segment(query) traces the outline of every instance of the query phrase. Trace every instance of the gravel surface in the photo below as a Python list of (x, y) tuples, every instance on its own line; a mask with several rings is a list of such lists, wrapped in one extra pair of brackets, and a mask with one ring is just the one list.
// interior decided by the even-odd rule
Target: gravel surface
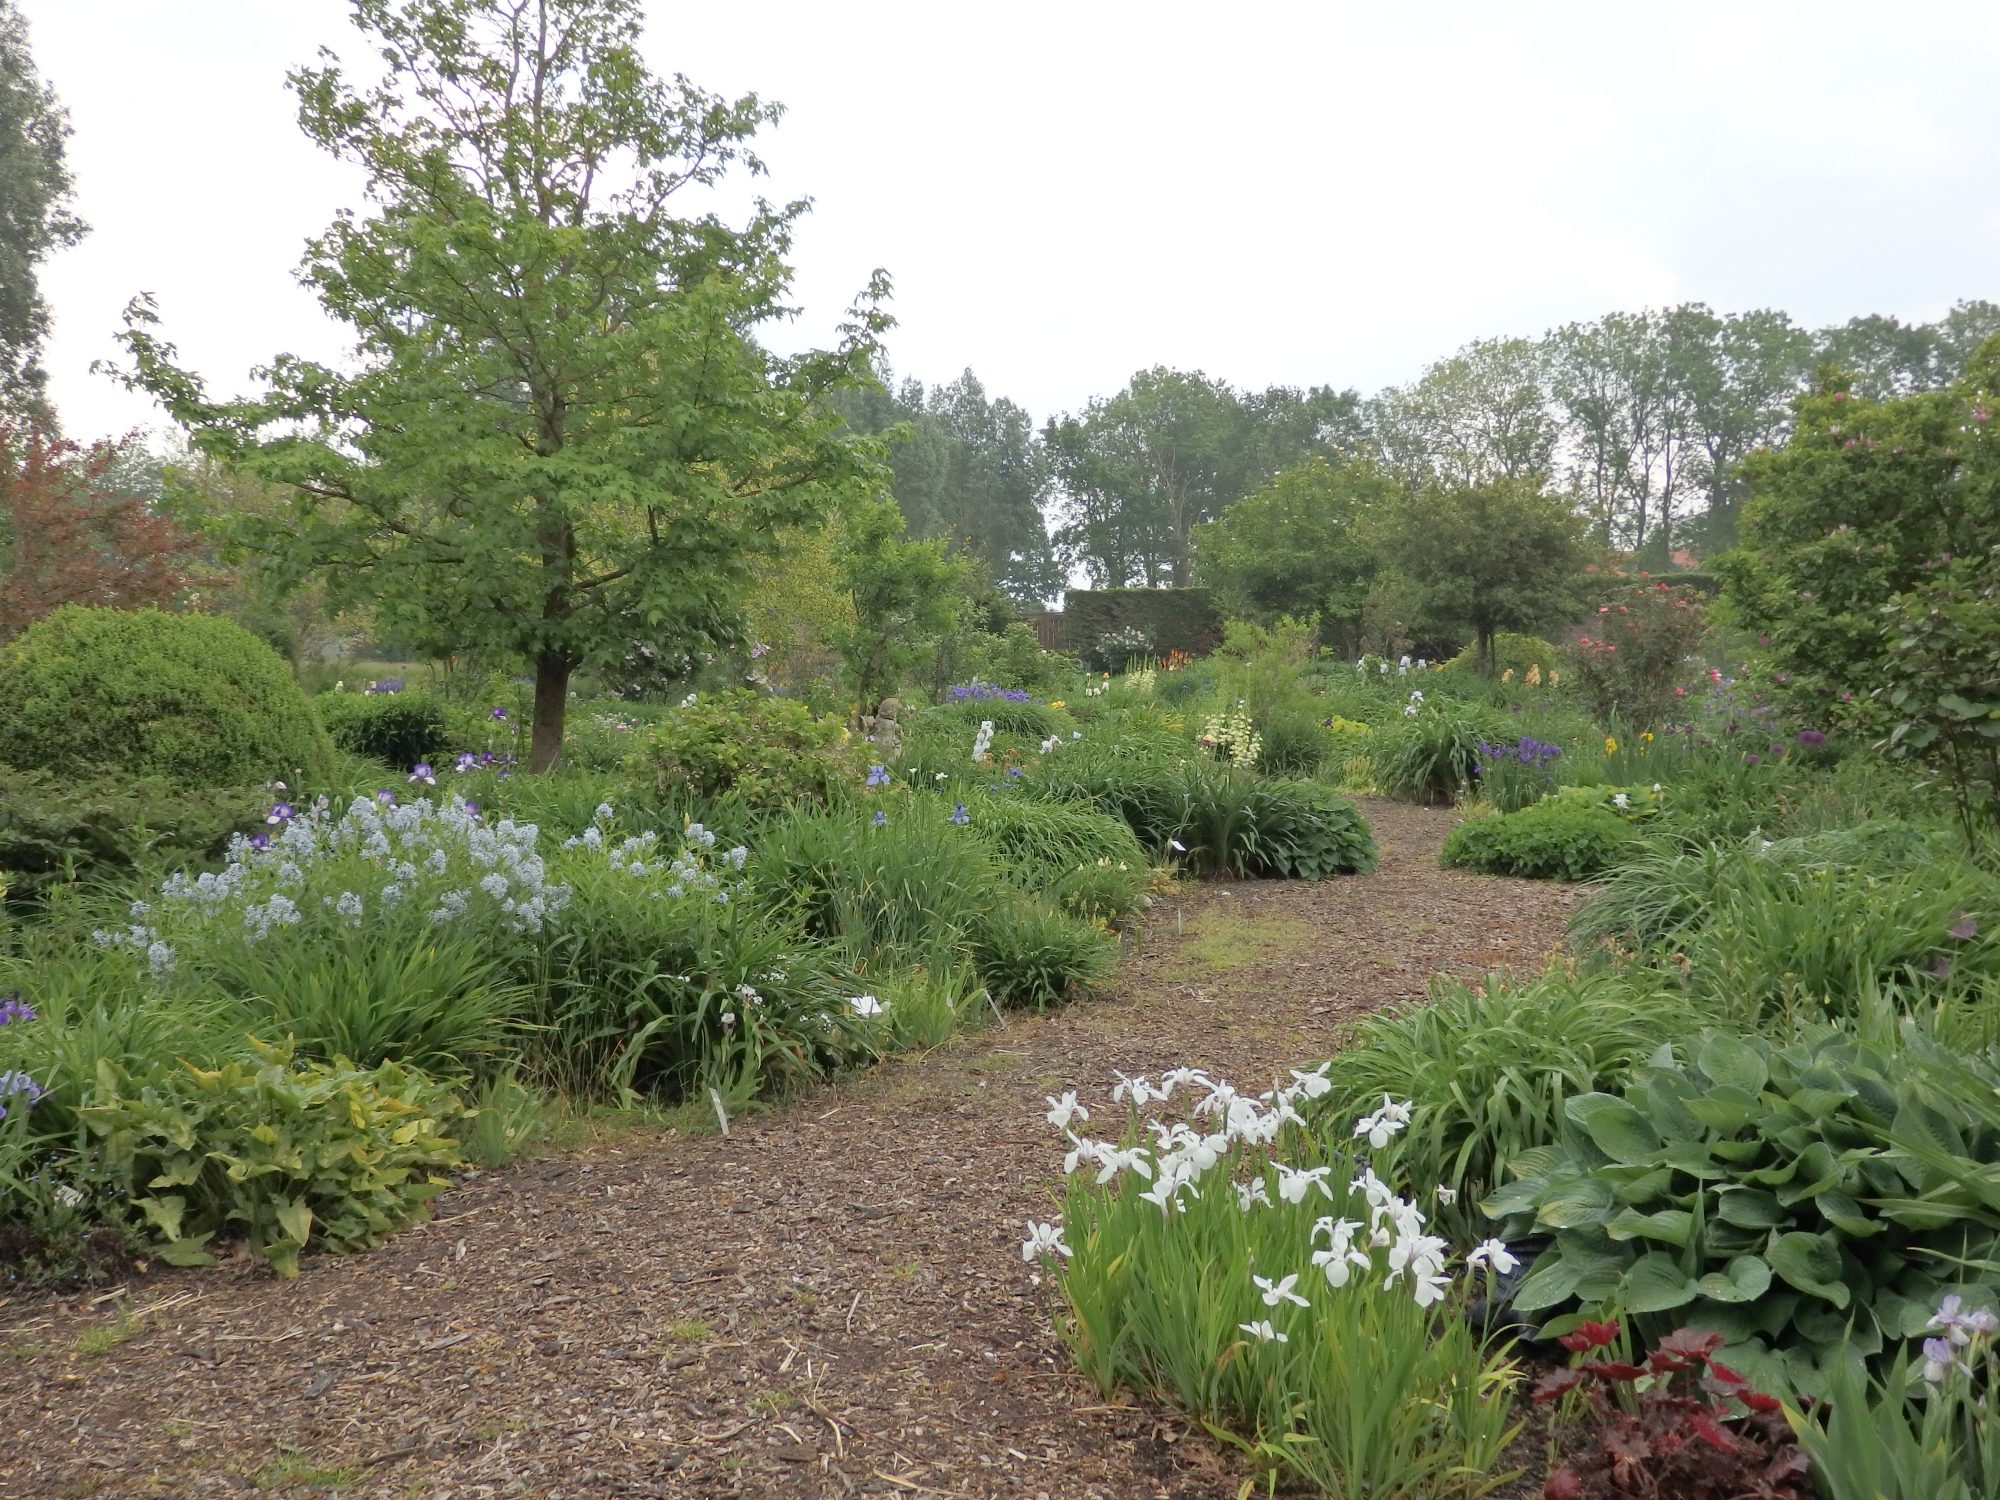
[(109, 1293), (0, 1300), (0, 1495), (195, 1496), (256, 1492), (369, 1496), (915, 1496), (1223, 1500), (1243, 1482), (1221, 1450), (1165, 1410), (1127, 1396), (1107, 1402), (1072, 1374), (1053, 1327), (1054, 1302), (1021, 1260), (1022, 1221), (1054, 1210), (1061, 1168), (1041, 1096), (1070, 1086), (1101, 1098), (1113, 1077), (1188, 1063), (1251, 1086), (1331, 1052), (1345, 1019), (1421, 992), (1432, 973), (1536, 968), (1557, 947), (1576, 889), (1442, 872), (1434, 862), (1451, 814), (1366, 802), (1383, 857), (1377, 874), (1320, 882), (1187, 885), (1156, 908), (1110, 992), (1047, 1017), (1010, 1017), (926, 1055), (899, 1058), (735, 1123), (728, 1136), (645, 1130), (475, 1179), (436, 1200), (436, 1218), (366, 1257), (316, 1257), (288, 1284), (248, 1264), (155, 1276)]

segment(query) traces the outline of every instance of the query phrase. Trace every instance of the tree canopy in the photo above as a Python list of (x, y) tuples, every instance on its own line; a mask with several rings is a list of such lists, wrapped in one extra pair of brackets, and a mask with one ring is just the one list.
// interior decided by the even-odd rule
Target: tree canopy
[(158, 335), (155, 309), (136, 303), (125, 334), (135, 383), (163, 401), (203, 451), (295, 490), (295, 504), (256, 525), (258, 545), (292, 575), (326, 569), (338, 602), (370, 602), (384, 628), (436, 651), (478, 648), (528, 657), (536, 675), (531, 765), (544, 769), (559, 756), (570, 674), (585, 661), (617, 659), (635, 638), (688, 646), (733, 644), (753, 564), (780, 531), (882, 481), (878, 444), (848, 431), (829, 403), (834, 391), (870, 380), (887, 281), (878, 272), (831, 351), (777, 357), (754, 334), (784, 312), (793, 228), (805, 205), (758, 202), (741, 225), (723, 222), (704, 194), (731, 171), (762, 172), (749, 142), (779, 111), (751, 95), (730, 101), (649, 73), (639, 53), (640, 0), (354, 0), (355, 20), (387, 66), (380, 83), (359, 90), (330, 53), (290, 78), (308, 138), (367, 172), (369, 212), (344, 212), (308, 247), (303, 273), (329, 313), (352, 329), (362, 360), (352, 375), (287, 354), (271, 362), (263, 395), (217, 402)]
[(0, 413), (47, 418), (46, 377), (38, 361), (51, 321), (38, 284), (41, 264), (54, 251), (75, 244), (87, 228), (69, 209), (73, 186), (66, 162), (65, 144), (70, 132), (68, 117), (52, 89), (40, 79), (30, 52), (26, 22), (14, 0), (0, 0)]

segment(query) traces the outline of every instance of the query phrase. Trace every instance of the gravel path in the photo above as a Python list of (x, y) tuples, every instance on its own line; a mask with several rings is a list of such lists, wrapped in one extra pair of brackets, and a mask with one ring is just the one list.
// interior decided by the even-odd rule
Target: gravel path
[(1044, 1018), (1018, 1018), (816, 1090), (717, 1136), (633, 1131), (585, 1153), (524, 1162), (437, 1199), (437, 1218), (362, 1258), (316, 1258), (289, 1284), (246, 1266), (162, 1275), (110, 1297), (0, 1301), (0, 1496), (194, 1496), (251, 1492), (372, 1496), (931, 1496), (1207, 1500), (1236, 1494), (1226, 1458), (1168, 1413), (1126, 1398), (1107, 1403), (1072, 1375), (1051, 1326), (1053, 1306), (1021, 1261), (1022, 1221), (1050, 1215), (1060, 1174), (1041, 1096), (1067, 1086), (1102, 1096), (1116, 1070), (1151, 1073), (1184, 1062), (1249, 1085), (1326, 1055), (1346, 1017), (1421, 992), (1433, 972), (1536, 967), (1559, 943), (1573, 888), (1441, 873), (1434, 862), (1451, 815), (1378, 802), (1364, 805), (1384, 855), (1376, 875), (1323, 882), (1192, 886), (1156, 910), (1112, 993)]

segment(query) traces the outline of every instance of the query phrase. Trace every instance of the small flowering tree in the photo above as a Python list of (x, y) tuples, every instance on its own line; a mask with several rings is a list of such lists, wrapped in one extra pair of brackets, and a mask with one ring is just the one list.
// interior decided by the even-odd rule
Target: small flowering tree
[(1697, 668), (1690, 660), (1706, 635), (1706, 602), (1691, 590), (1662, 581), (1639, 581), (1598, 605), (1592, 630), (1580, 636), (1571, 653), (1571, 682), (1599, 722), (1623, 721), (1637, 729), (1650, 729), (1665, 723), (1674, 712), (1677, 688), (1683, 689), (1696, 680)]

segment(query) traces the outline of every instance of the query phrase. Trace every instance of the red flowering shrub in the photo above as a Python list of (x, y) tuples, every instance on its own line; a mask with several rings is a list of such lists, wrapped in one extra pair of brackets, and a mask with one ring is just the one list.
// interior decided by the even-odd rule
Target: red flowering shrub
[(1705, 600), (1688, 589), (1665, 582), (1643, 582), (1626, 589), (1598, 607), (1594, 626), (1572, 648), (1570, 678), (1599, 722), (1621, 721), (1635, 729), (1657, 728), (1673, 717), (1677, 690), (1696, 680), (1699, 669), (1690, 659), (1706, 634)]
[(1580, 1389), (1599, 1428), (1579, 1458), (1552, 1471), (1544, 1487), (1545, 1500), (1602, 1500), (1637, 1495), (1693, 1500), (1809, 1500), (1808, 1465), (1776, 1398), (1751, 1390), (1744, 1378), (1715, 1359), (1722, 1335), (1681, 1329), (1665, 1337), (1639, 1365), (1596, 1353), (1617, 1341), (1618, 1323), (1586, 1323), (1560, 1340), (1572, 1353), (1598, 1355), (1568, 1369), (1553, 1371), (1538, 1384), (1532, 1399), (1545, 1403)]

